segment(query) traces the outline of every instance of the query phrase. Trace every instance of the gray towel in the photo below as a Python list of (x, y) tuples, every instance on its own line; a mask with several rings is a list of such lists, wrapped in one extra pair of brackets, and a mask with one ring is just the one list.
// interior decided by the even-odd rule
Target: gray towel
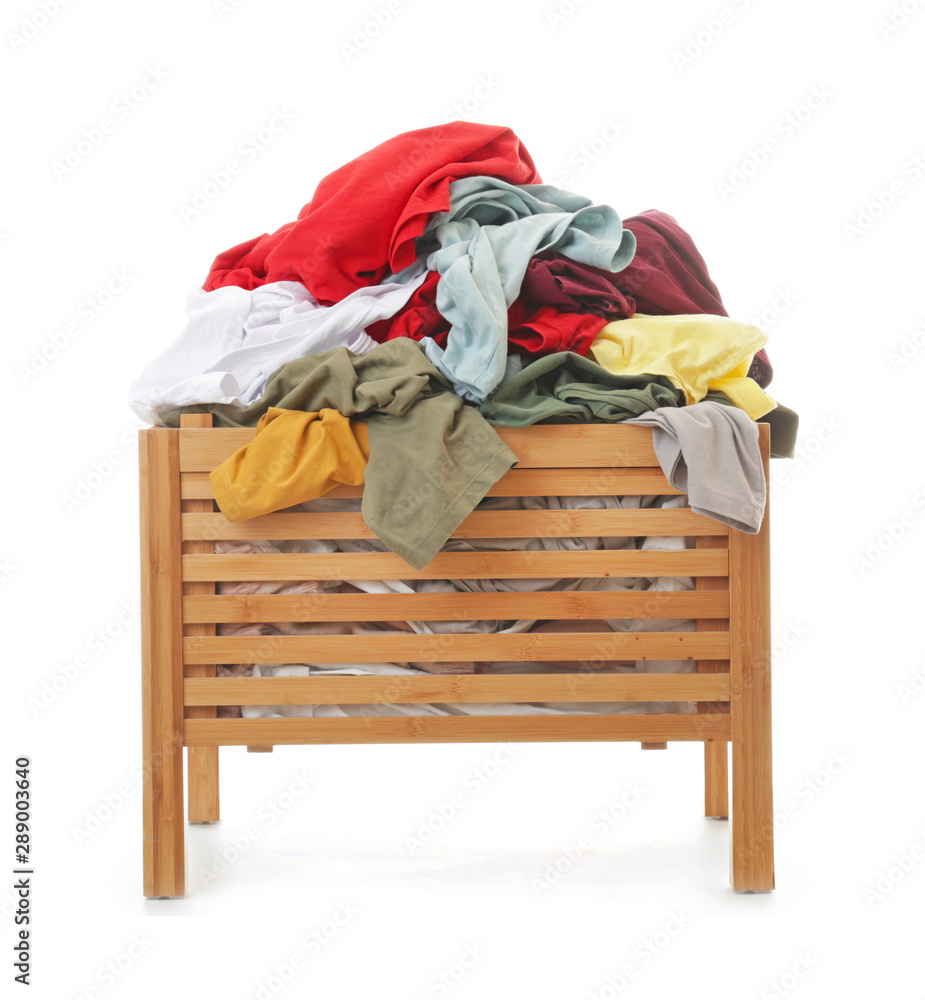
[(625, 422), (653, 427), (653, 445), (661, 467), (672, 486), (687, 493), (691, 509), (747, 533), (757, 533), (763, 520), (766, 498), (766, 481), (759, 446), (757, 425), (742, 409), (707, 401), (681, 407), (661, 407)]

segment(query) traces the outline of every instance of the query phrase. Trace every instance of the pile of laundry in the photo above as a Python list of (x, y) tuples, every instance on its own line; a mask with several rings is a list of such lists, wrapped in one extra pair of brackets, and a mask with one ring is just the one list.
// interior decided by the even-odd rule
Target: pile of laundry
[[(511, 129), (463, 121), (399, 134), (326, 176), (295, 221), (218, 254), (202, 287), (189, 294), (187, 325), (172, 345), (145, 369), (130, 391), (131, 408), (147, 422), (179, 427), (180, 414), (210, 412), (215, 426), (257, 427), (256, 437), (211, 473), (216, 502), (230, 521), (285, 509), (351, 509), (352, 501), (316, 500), (339, 484), (364, 485), (361, 514), (380, 542), (257, 542), (250, 551), (393, 551), (419, 570), (443, 549), (511, 547), (511, 540), (450, 541), (453, 531), (472, 510), (486, 508), (488, 490), (518, 461), (493, 428), (576, 422), (630, 422), (652, 426), (656, 455), (670, 483), (685, 493), (691, 508), (744, 531), (757, 532), (764, 513), (765, 482), (755, 421), (770, 423), (773, 456), (791, 457), (798, 417), (766, 394), (773, 373), (759, 328), (729, 318), (697, 247), (672, 216), (653, 210), (622, 220), (613, 208), (543, 183), (530, 155)], [(521, 498), (519, 504), (662, 506), (679, 498)], [(553, 539), (563, 547), (682, 546), (684, 539)], [(404, 589), (518, 589), (531, 581), (412, 581)], [(569, 589), (639, 589), (640, 581), (559, 581)], [(492, 632), (542, 628), (539, 622), (497, 622)], [(388, 623), (389, 630), (434, 631), (434, 623)], [(651, 587), (688, 588), (692, 581), (648, 581)], [(235, 628), (300, 630), (306, 623)], [(421, 665), (389, 664), (380, 671), (418, 671)], [(355, 669), (319, 663), (279, 669)], [(688, 628), (690, 624), (647, 622), (644, 627)], [(340, 585), (365, 590), (375, 582), (341, 581)], [(430, 712), (435, 706), (404, 706), (410, 713)], [(639, 627), (639, 623), (610, 623), (615, 631)], [(448, 710), (486, 710), (486, 706), (452, 706)]]

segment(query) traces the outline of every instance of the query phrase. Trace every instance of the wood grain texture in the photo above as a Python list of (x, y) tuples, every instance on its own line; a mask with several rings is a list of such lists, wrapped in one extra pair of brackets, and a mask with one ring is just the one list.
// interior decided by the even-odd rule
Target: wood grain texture
[[(732, 746), (731, 883), (736, 891), (766, 891), (774, 888), (774, 837), (772, 779), (770, 585), (770, 514), (766, 512), (760, 532), (754, 535), (733, 531), (729, 537), (730, 560), (736, 571), (731, 579), (730, 652), (730, 705)], [(768, 425), (759, 424), (762, 457), (767, 478), (769, 461)]]
[(184, 663), (331, 663), (402, 662), (529, 661), (560, 660), (598, 662), (615, 660), (720, 658), (729, 654), (729, 635), (725, 633), (605, 633), (441, 634), (437, 635), (393, 634), (348, 636), (304, 636), (188, 637), (183, 639)]
[[(187, 751), (187, 817), (189, 822), (216, 822), (220, 820), (219, 772), (219, 749), (215, 747), (189, 747)], [(214, 501), (206, 499), (181, 500), (181, 531), (184, 519), (191, 517), (214, 517)], [(184, 582), (182, 591), (184, 596), (214, 596), (216, 586), (210, 582)], [(214, 552), (214, 542), (207, 540), (183, 540), (182, 554), (210, 554)], [(184, 636), (215, 636), (215, 622), (184, 623)], [(181, 428), (200, 427), (212, 427), (212, 414), (181, 414)], [(215, 677), (216, 665), (201, 664), (187, 667), (184, 675), (198, 677)], [(216, 714), (214, 706), (185, 708), (185, 718), (215, 718)]]
[(722, 715), (699, 716), (695, 715), (566, 715), (562, 716), (422, 717), (358, 719), (248, 719), (188, 720), (185, 724), (187, 742), (199, 745), (263, 745), (401, 743), (615, 741), (654, 742), (665, 741), (700, 741), (706, 739), (729, 739), (729, 717)]
[[(233, 525), (214, 512), (209, 472), (255, 433), (188, 426), (142, 433), (143, 636), (145, 787), (145, 895), (180, 895), (183, 891), (182, 743), (192, 748), (190, 814), (208, 815), (210, 791), (201, 779), (216, 771), (219, 745), (239, 745), (260, 753), (287, 744), (573, 741), (633, 741), (650, 750), (676, 740), (705, 742), (706, 812), (719, 816), (727, 799), (726, 746), (732, 742), (731, 879), (736, 891), (773, 889), (773, 821), (771, 797), (769, 567), (768, 518), (757, 536), (735, 532), (686, 510), (474, 512), (455, 533), (461, 538), (683, 534), (698, 537), (698, 548), (684, 551), (443, 553), (418, 572), (392, 554), (216, 556), (208, 549), (215, 538), (372, 537), (358, 513), (276, 514)], [(617, 425), (567, 425), (498, 431), (522, 460), (489, 490), (488, 496), (677, 495), (657, 466), (649, 429)], [(696, 576), (696, 592), (628, 593), (387, 594), (215, 596), (216, 581), (633, 577)], [(218, 622), (450, 620), (512, 618), (696, 618), (697, 633), (644, 633), (219, 637), (213, 633)], [(588, 670), (552, 675), (430, 675), (419, 677), (214, 678), (215, 662), (513, 661), (695, 659), (698, 674), (597, 675)], [(223, 704), (374, 704), (598, 700), (609, 701), (698, 701), (699, 713), (670, 715), (467, 716), (324, 719), (217, 719), (211, 714)], [(328, 497), (360, 497), (363, 487), (338, 487)], [(768, 465), (768, 426), (758, 425), (764, 464)]]
[[(569, 424), (565, 425), (536, 425), (523, 429), (495, 427), (501, 439), (517, 454), (521, 469), (537, 468), (612, 467), (659, 468), (652, 443), (652, 433), (649, 428), (617, 424)], [(181, 429), (180, 444), (181, 472), (210, 472), (235, 451), (252, 441), (256, 433), (254, 429), (211, 428), (207, 430)]]
[(254, 555), (190, 555), (182, 557), (183, 579), (189, 581), (360, 580), (570, 578), (648, 576), (722, 576), (728, 572), (727, 551), (668, 550), (605, 550), (601, 551), (454, 552), (437, 554), (423, 569), (415, 569), (394, 553), (354, 553)]
[(180, 516), (178, 431), (146, 430), (139, 432), (140, 490), (141, 580), (143, 796), (143, 890), (146, 897), (182, 896), (185, 892), (185, 872), (183, 779), (182, 628), (180, 562)]
[(466, 675), (415, 677), (323, 677), (187, 679), (184, 685), (185, 705), (399, 704), (424, 703), (600, 702), (690, 701), (729, 698), (728, 675), (654, 674), (592, 676), (582, 673), (574, 675), (523, 674), (499, 676)]
[[(728, 745), (720, 741), (704, 743), (704, 811), (708, 818), (728, 818)], [(696, 584), (698, 592), (724, 592), (728, 598), (729, 579), (725, 577), (697, 577)], [(715, 619), (701, 618), (697, 620), (697, 630), (701, 632), (727, 632), (729, 628), (728, 611), (723, 615), (718, 615)], [(697, 664), (698, 671), (704, 673), (729, 673), (729, 660), (700, 660)], [(701, 549), (728, 549), (728, 537), (697, 537), (697, 547)], [(730, 710), (728, 704), (697, 704), (698, 712), (705, 713)]]
[[(670, 510), (526, 510), (473, 512), (451, 533), (453, 538), (477, 539), (510, 538), (615, 537), (695, 535), (726, 535), (729, 529), (719, 522), (684, 509)], [(209, 540), (356, 539), (373, 539), (377, 537), (367, 526), (360, 513), (323, 512), (313, 513), (275, 513), (231, 523), (222, 513), (184, 513), (182, 520), (183, 539)], [(184, 501), (184, 504), (210, 504), (210, 501)]]
[[(514, 468), (504, 475), (487, 491), (486, 496), (589, 496), (612, 495), (678, 495), (683, 491), (673, 488), (659, 468), (626, 468), (602, 467), (596, 468), (529, 469)], [(214, 499), (208, 472), (186, 472), (181, 475), (181, 490), (183, 499)], [(360, 497), (364, 491), (362, 486), (338, 486), (324, 496), (333, 498)]]
[(561, 620), (602, 618), (641, 619), (715, 617), (728, 618), (728, 590), (705, 593), (677, 591), (635, 592), (580, 591), (576, 592), (542, 591), (522, 593), (352, 594), (331, 594), (188, 597), (182, 602), (185, 622), (216, 622), (396, 621), (493, 620), (531, 618)]

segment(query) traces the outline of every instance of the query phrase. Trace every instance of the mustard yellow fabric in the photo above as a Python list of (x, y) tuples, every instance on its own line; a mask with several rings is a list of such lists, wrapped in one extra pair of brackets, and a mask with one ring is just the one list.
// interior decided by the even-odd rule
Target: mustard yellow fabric
[(766, 335), (756, 327), (726, 317), (710, 315), (649, 316), (637, 314), (631, 318), (614, 321), (603, 328), (591, 345), (590, 356), (609, 372), (621, 375), (651, 374), (665, 376), (682, 391), (688, 404), (699, 402), (710, 391), (723, 391), (736, 406), (756, 420), (777, 405), (747, 374), (753, 355), (767, 340)]
[(237, 451), (210, 473), (210, 479), (216, 500), (228, 521), (237, 521), (268, 513), (321, 496), (340, 484), (362, 485), (370, 452), (366, 424), (362, 421), (352, 421), (335, 409), (322, 409), (317, 413), (271, 407), (259, 420), (254, 440)]

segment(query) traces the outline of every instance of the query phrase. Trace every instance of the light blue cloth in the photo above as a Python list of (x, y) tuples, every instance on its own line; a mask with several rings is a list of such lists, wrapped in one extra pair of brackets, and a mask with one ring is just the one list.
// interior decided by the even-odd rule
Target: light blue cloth
[[(449, 381), (454, 393), (469, 402), (479, 404), (484, 401), (484, 395), (474, 393), (469, 386), (461, 384), (454, 376), (441, 369), (441, 373)], [(524, 355), (517, 352), (507, 354), (504, 371), (500, 384), (504, 384), (522, 370), (526, 363)], [(445, 353), (432, 337), (421, 337), (421, 343), (426, 357), (435, 367), (439, 367)]]
[(452, 382), (460, 396), (479, 403), (503, 380), (507, 355), (507, 310), (517, 297), (530, 259), (541, 251), (554, 250), (575, 261), (616, 272), (626, 267), (635, 255), (635, 235), (624, 229), (620, 218), (610, 206), (593, 205), (588, 198), (547, 185), (514, 185), (499, 179), (479, 176), (450, 182), (450, 210), (434, 215), (418, 244), (418, 251), (427, 254), (427, 267), (440, 273), (436, 299), (437, 310), (451, 323), (445, 352), (434, 343), (424, 346), (429, 360)]

